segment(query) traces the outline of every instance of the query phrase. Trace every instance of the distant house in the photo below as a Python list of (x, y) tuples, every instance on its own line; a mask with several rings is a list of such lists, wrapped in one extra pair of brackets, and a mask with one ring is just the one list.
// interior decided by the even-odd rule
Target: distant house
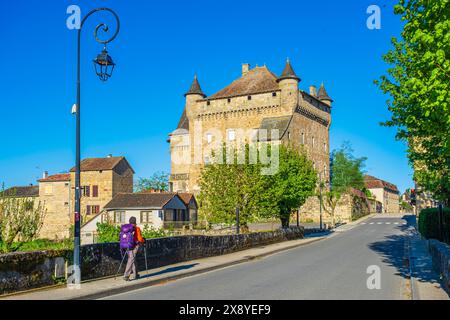
[[(86, 158), (81, 161), (81, 171), (80, 176), (81, 192), (81, 214), (85, 222), (102, 211), (105, 204), (112, 200), (115, 195), (122, 192), (124, 193), (133, 191), (133, 177), (134, 171), (124, 156), (115, 157), (111, 156), (101, 158)], [(70, 228), (73, 223), (75, 196), (75, 168), (73, 168), (67, 173), (62, 173), (50, 175), (45, 171), (43, 177), (39, 180), (39, 199), (45, 203), (47, 213), (39, 236), (42, 238), (57, 239), (68, 238)]]
[(400, 209), (399, 203), (400, 197), (400, 193), (396, 185), (381, 179), (369, 175), (365, 175), (364, 178), (365, 187), (374, 195), (377, 201), (381, 202), (382, 208), (382, 213), (399, 213)]
[(156, 229), (159, 229), (170, 226), (178, 227), (197, 222), (197, 203), (194, 196), (190, 194), (181, 194), (165, 192), (142, 192), (140, 193), (120, 193), (104, 206), (104, 210), (82, 226), (81, 231), (81, 235), (83, 244), (95, 242), (98, 222), (103, 223), (107, 222), (119, 225), (127, 223), (132, 216), (136, 217), (138, 226), (142, 229), (147, 225)]

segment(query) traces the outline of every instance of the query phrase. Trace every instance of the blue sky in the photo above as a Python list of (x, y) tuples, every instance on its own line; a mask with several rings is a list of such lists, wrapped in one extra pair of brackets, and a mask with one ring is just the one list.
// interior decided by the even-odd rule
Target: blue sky
[[(397, 184), (401, 191), (412, 185), (412, 173), (406, 157), (404, 143), (395, 140), (395, 128), (380, 127), (379, 122), (389, 119), (385, 97), (373, 83), (387, 68), (380, 56), (390, 49), (390, 38), (400, 33), (401, 21), (391, 12), (396, 0), (307, 1), (299, 0), (283, 1), (123, 1), (57, 1), (17, 0), (12, 3), (1, 1), (0, 6), (0, 38), (2, 42), (0, 53), (0, 88), (1, 98), (0, 181), (9, 186), (35, 183), (44, 170), (54, 173), (66, 171), (74, 164), (75, 148), (75, 119), (69, 111), (75, 100), (76, 31), (66, 28), (66, 8), (72, 4), (80, 5), (83, 14), (98, 6), (109, 6), (120, 15), (121, 27), (119, 35), (107, 48), (117, 64), (113, 77), (106, 83), (100, 82), (94, 74), (91, 60), (103, 49), (91, 36), (97, 23), (113, 21), (105, 12), (91, 16), (82, 31), (82, 157), (125, 155), (136, 171), (136, 177), (146, 177), (159, 170), (170, 171), (170, 160), (167, 136), (176, 126), (184, 106), (184, 94), (196, 72), (202, 88), (209, 96), (240, 76), (242, 63), (249, 63), (253, 66), (266, 64), (271, 71), (281, 74), (287, 56), (301, 79), (300, 88), (306, 90), (312, 84), (318, 86), (324, 81), (328, 92), (335, 101), (332, 108), (331, 147), (336, 148), (346, 140), (350, 141), (357, 156), (368, 156), (366, 169), (369, 173)], [(366, 9), (371, 3), (381, 7), (381, 30), (369, 30), (366, 26)]]

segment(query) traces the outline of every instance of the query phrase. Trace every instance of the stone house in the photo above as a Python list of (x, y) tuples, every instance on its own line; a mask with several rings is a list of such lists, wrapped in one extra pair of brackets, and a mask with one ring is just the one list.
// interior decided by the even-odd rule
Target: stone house
[[(81, 214), (82, 218), (85, 222), (100, 212), (107, 203), (112, 200), (115, 195), (122, 192), (133, 192), (133, 177), (134, 171), (127, 161), (125, 157), (115, 157), (109, 156), (104, 158), (86, 158), (81, 161), (80, 186), (81, 184)], [(75, 181), (75, 168), (71, 168), (70, 173), (57, 174), (49, 176), (45, 173), (43, 178), (39, 180), (39, 199), (45, 202), (47, 212), (40, 235), (41, 238), (60, 239), (68, 237), (70, 228), (73, 222), (73, 215), (75, 199), (74, 189)]]
[[(169, 136), (171, 160), (170, 190), (178, 192), (188, 192), (196, 194), (200, 191), (199, 180), (203, 166), (210, 161), (211, 151), (221, 147), (223, 143), (230, 144), (250, 142), (257, 130), (266, 130), (268, 140), (280, 143), (289, 143), (298, 148), (304, 148), (312, 161), (322, 181), (329, 181), (329, 130), (331, 122), (331, 105), (333, 101), (328, 95), (323, 84), (318, 91), (315, 86), (310, 86), (308, 92), (298, 88), (300, 81), (288, 59), (280, 77), (274, 74), (266, 66), (251, 68), (249, 64), (242, 64), (242, 76), (227, 86), (208, 97), (202, 90), (196, 76), (185, 96), (185, 107), (176, 128)], [(278, 136), (272, 134), (272, 130), (278, 130)], [(312, 197), (310, 201), (317, 202)]]
[(399, 200), (400, 202), (400, 193), (396, 185), (378, 178), (369, 175), (365, 175), (364, 178), (365, 187), (372, 193), (377, 201), (381, 202), (382, 206), (382, 213), (399, 213), (400, 211)]
[(197, 203), (193, 194), (184, 193), (180, 194), (168, 192), (142, 192), (138, 193), (119, 193), (109, 202), (105, 206), (103, 211), (95, 216), (81, 227), (81, 231), (82, 243), (92, 243), (96, 241), (97, 231), (97, 222), (104, 223), (106, 222), (121, 225), (127, 223), (132, 216), (136, 217), (138, 226), (142, 229), (147, 225), (155, 229), (159, 229), (170, 226), (177, 227), (190, 224), (195, 224), (197, 219)]

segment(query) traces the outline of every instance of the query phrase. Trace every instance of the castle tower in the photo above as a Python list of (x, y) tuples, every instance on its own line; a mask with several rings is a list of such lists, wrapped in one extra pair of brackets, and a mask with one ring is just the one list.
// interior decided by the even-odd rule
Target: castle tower
[(324, 103), (331, 107), (331, 104), (333, 101), (329, 96), (325, 89), (323, 81), (322, 83), (318, 93), (318, 99), (322, 101)]
[(278, 83), (281, 90), (281, 104), (284, 111), (288, 113), (292, 113), (298, 105), (299, 94), (298, 93), (298, 86), (300, 79), (296, 74), (293, 69), (290, 63), (289, 59), (287, 59), (285, 67), (281, 75), (277, 80)]
[(195, 112), (194, 108), (197, 100), (205, 98), (206, 96), (203, 92), (198, 81), (197, 76), (198, 75), (195, 75), (193, 81), (189, 90), (184, 94), (186, 101), (185, 105), (186, 107), (186, 111), (188, 119), (192, 118), (193, 113)]

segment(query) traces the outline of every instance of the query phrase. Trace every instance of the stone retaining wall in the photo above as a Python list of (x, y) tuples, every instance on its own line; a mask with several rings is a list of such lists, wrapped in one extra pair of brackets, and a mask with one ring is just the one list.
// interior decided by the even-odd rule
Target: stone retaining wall
[[(201, 258), (226, 254), (258, 246), (302, 238), (304, 234), (304, 228), (293, 227), (288, 229), (282, 230), (234, 235), (205, 236), (199, 235), (181, 236), (151, 239), (146, 241), (146, 248), (148, 267), (150, 269), (185, 261)], [(72, 251), (38, 251), (30, 252), (11, 253), (0, 255), (0, 294), (5, 294), (35, 288), (52, 285), (56, 283), (59, 277), (65, 278), (66, 268), (72, 258)], [(118, 243), (104, 243), (100, 244), (85, 245), (81, 247), (81, 262), (82, 280), (87, 280), (115, 275), (122, 259)], [(145, 270), (144, 247), (140, 251), (137, 258), (138, 270)], [(124, 264), (119, 272), (124, 273)]]
[(450, 246), (444, 243), (434, 239), (430, 239), (428, 242), (428, 246), (430, 253), (432, 257), (433, 265), (437, 272), (441, 275), (444, 286), (449, 293), (450, 291)]

